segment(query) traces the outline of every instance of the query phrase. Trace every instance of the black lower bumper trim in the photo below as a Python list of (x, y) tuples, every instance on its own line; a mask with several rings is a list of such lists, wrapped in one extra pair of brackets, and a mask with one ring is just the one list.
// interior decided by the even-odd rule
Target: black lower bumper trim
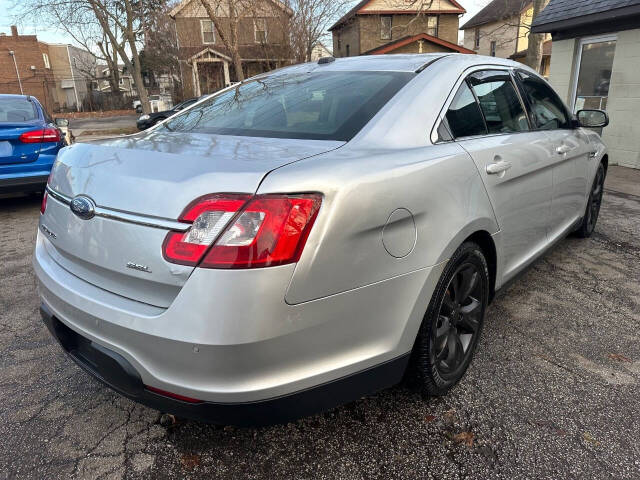
[(19, 177), (0, 179), (0, 193), (29, 192), (44, 190), (48, 179), (48, 175), (40, 175), (36, 176)]
[(408, 354), (360, 372), (317, 386), (287, 395), (259, 401), (243, 403), (219, 403), (211, 402), (191, 403), (170, 398), (146, 390), (138, 372), (124, 357), (80, 335), (55, 318), (45, 305), (41, 306), (41, 314), (44, 322), (63, 348), (79, 366), (114, 390), (135, 401), (155, 409), (182, 417), (217, 424), (243, 426), (259, 426), (283, 423), (305, 416), (327, 410), (398, 383), (404, 374), (409, 358)]

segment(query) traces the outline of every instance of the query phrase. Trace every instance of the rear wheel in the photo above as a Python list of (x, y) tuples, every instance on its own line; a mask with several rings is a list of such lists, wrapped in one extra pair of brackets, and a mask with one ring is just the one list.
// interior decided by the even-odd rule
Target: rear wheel
[(581, 224), (576, 231), (576, 236), (583, 238), (587, 238), (591, 236), (594, 230), (598, 219), (604, 191), (604, 183), (606, 172), (603, 164), (601, 163), (598, 168), (592, 187), (583, 219)]
[(489, 277), (487, 261), (480, 247), (472, 242), (466, 242), (456, 251), (444, 271), (435, 290), (420, 329), (413, 352), (412, 365), (414, 376), (420, 388), (429, 395), (443, 395), (461, 379), (470, 363), (480, 335), (488, 300), (489, 286)]

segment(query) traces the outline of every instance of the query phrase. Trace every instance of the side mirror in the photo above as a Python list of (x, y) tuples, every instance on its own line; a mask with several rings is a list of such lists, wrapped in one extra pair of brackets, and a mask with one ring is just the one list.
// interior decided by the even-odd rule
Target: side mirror
[(581, 110), (577, 112), (577, 118), (578, 122), (581, 127), (592, 128), (602, 128), (606, 127), (609, 123), (609, 119), (608, 115), (605, 111), (599, 110)]
[(55, 118), (55, 124), (59, 127), (68, 127), (69, 123), (69, 120), (65, 118)]

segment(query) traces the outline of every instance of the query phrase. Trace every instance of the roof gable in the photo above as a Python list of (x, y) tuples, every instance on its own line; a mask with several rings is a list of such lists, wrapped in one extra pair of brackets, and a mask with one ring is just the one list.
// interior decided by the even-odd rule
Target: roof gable
[(396, 0), (363, 0), (358, 3), (332, 26), (329, 29), (330, 32), (358, 15), (375, 14), (399, 14), (440, 13), (463, 14), (467, 11), (455, 0), (420, 0), (408, 1), (404, 4)]
[(471, 28), (485, 24), (505, 20), (521, 13), (525, 10), (532, 4), (531, 0), (493, 0), (485, 7), (461, 27), (461, 30)]
[(442, 46), (458, 53), (475, 54), (475, 52), (458, 45), (425, 33), (421, 33), (413, 36), (406, 36), (370, 50), (364, 53), (364, 55), (370, 55), (383, 54), (391, 52), (406, 45), (422, 40)]

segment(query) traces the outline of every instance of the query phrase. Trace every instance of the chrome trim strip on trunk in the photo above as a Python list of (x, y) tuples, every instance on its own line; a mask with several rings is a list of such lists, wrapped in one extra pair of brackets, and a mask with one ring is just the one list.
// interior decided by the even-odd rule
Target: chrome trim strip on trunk
[[(179, 231), (186, 231), (191, 225), (168, 219), (164, 219), (136, 214), (131, 214), (123, 212), (117, 211), (102, 207), (95, 207), (95, 216), (154, 228)], [(67, 205), (71, 205), (72, 198), (55, 191), (47, 185), (46, 190), (51, 197)]]

